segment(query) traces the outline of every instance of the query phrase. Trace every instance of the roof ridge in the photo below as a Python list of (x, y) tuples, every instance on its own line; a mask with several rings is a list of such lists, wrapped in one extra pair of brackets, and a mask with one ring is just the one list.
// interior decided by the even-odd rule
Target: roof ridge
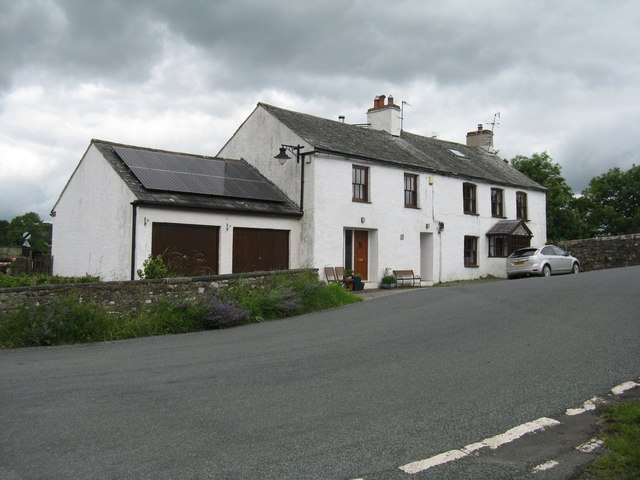
[(119, 147), (152, 152), (169, 154), (201, 159), (225, 161), (241, 163), (242, 162), (246, 163), (245, 159), (236, 159), (214, 156), (210, 156), (198, 154), (193, 154), (185, 152), (174, 151), (149, 147), (146, 147), (115, 142), (92, 138), (90, 144), (98, 143), (108, 145), (114, 147)]

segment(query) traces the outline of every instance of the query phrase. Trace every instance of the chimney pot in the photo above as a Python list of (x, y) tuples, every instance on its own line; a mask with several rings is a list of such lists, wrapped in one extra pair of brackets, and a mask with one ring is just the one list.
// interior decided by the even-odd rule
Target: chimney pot
[(393, 96), (390, 95), (388, 98), (388, 105), (394, 105), (394, 100)]
[(482, 124), (478, 124), (478, 131), (482, 131), (483, 130), (483, 126)]
[(344, 115), (340, 115), (339, 118), (338, 116), (339, 122), (344, 123), (345, 117)]

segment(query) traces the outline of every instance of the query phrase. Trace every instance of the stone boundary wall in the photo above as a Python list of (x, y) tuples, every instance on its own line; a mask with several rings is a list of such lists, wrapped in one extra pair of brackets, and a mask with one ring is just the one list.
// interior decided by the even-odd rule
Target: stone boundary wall
[(581, 270), (588, 271), (629, 266), (640, 265), (640, 234), (631, 234), (622, 236), (594, 238), (581, 240), (575, 240), (560, 242), (557, 245), (566, 250), (579, 259), (581, 263)]
[(181, 301), (215, 294), (221, 285), (242, 281), (259, 283), (264, 278), (282, 274), (301, 274), (307, 272), (317, 273), (318, 269), (297, 269), (293, 270), (261, 272), (196, 277), (173, 278), (146, 280), (39, 286), (8, 288), (0, 289), (0, 313), (13, 310), (24, 305), (43, 305), (55, 303), (58, 298), (77, 297), (80, 302), (86, 301), (103, 305), (110, 313), (132, 313), (142, 304), (152, 305), (161, 299)]

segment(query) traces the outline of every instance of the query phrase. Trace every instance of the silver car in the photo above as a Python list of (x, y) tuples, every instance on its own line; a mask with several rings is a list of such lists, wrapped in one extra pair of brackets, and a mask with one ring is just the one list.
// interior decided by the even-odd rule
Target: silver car
[(580, 265), (579, 260), (557, 246), (551, 245), (524, 248), (514, 251), (507, 259), (506, 266), (506, 270), (508, 278), (533, 275), (548, 277), (555, 274), (572, 273), (576, 274), (580, 272)]

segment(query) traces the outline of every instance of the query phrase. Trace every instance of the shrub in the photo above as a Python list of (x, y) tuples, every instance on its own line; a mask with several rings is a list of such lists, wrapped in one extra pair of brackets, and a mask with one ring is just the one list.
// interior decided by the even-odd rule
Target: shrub
[(246, 323), (249, 319), (249, 312), (244, 310), (239, 307), (232, 301), (226, 301), (215, 296), (210, 303), (202, 319), (202, 325), (204, 329), (215, 329), (228, 328)]
[(117, 338), (126, 338), (170, 334), (185, 333), (202, 329), (201, 323), (205, 310), (201, 305), (195, 302), (184, 301), (179, 303), (169, 300), (163, 300), (152, 306), (143, 305), (134, 315), (123, 316), (119, 318), (116, 334)]
[(8, 347), (37, 346), (108, 340), (112, 337), (112, 324), (106, 311), (99, 305), (83, 303), (73, 296), (61, 300), (53, 305), (36, 305), (28, 307), (23, 307), (0, 319), (0, 346)]
[(167, 278), (169, 275), (169, 271), (161, 255), (154, 257), (150, 254), (147, 259), (143, 263), (143, 269), (138, 269), (137, 272), (138, 276), (142, 279), (152, 279)]

